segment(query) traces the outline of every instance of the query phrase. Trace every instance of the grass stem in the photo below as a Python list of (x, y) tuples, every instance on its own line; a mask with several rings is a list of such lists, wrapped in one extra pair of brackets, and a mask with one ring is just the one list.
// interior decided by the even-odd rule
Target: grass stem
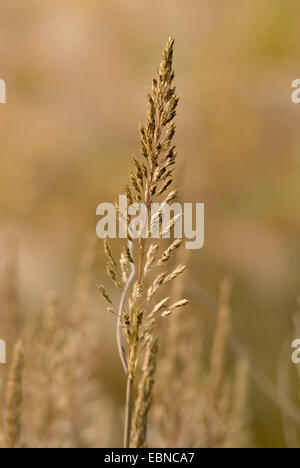
[(131, 427), (132, 411), (132, 401), (133, 385), (133, 381), (132, 377), (128, 374), (127, 382), (126, 399), (125, 416), (124, 437), (124, 448), (129, 448), (130, 446)]

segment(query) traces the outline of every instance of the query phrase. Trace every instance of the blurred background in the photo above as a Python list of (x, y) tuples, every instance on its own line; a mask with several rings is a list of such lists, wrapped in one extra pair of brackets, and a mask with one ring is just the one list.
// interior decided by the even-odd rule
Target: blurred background
[[(97, 204), (117, 198), (127, 180), (130, 156), (139, 150), (138, 122), (144, 121), (146, 95), (167, 38), (171, 35), (176, 39), (175, 64), (178, 94), (181, 98), (177, 122), (177, 143), (180, 157), (179, 184), (184, 202), (206, 202), (206, 247), (193, 255), (190, 275), (209, 294), (216, 298), (220, 281), (227, 274), (234, 276), (234, 331), (249, 348), (258, 366), (276, 384), (278, 358), (284, 341), (293, 339), (292, 315), (296, 312), (300, 285), (299, 201), (300, 197), (300, 107), (291, 103), (291, 82), (299, 77), (300, 3), (293, 0), (229, 0), (225, 2), (196, 0), (132, 1), (102, 0), (28, 0), (24, 2), (11, 0), (0, 5), (0, 76), (7, 84), (7, 105), (0, 105), (0, 175), (0, 253), (3, 260), (16, 240), (18, 247), (18, 287), (23, 321), (29, 320), (33, 311), (39, 309), (49, 288), (57, 291), (63, 304), (68, 302), (73, 289), (85, 235), (95, 231)], [(262, 447), (285, 447), (280, 411), (256, 385), (251, 383), (250, 403), (255, 444)], [(122, 391), (114, 391), (123, 379), (114, 340), (114, 319), (101, 314), (102, 304), (95, 287), (104, 277), (102, 241), (97, 246), (97, 270), (95, 276), (94, 306), (105, 332), (100, 339), (105, 362), (103, 368), (104, 384), (122, 403)], [(288, 347), (286, 367), (295, 378)], [(195, 313), (205, 313), (194, 303)]]

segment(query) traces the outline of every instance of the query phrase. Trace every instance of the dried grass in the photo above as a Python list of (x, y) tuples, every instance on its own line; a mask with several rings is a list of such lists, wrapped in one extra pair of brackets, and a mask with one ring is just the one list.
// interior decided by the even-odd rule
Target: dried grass
[[(180, 300), (173, 304), (168, 304), (168, 297), (155, 304), (155, 297), (163, 285), (175, 279), (184, 271), (185, 267), (181, 266), (170, 272), (160, 270), (162, 266), (166, 266), (182, 243), (182, 239), (177, 239), (165, 249), (163, 240), (157, 243), (143, 237), (134, 243), (128, 231), (128, 242), (120, 259), (121, 275), (125, 284), (120, 306), (117, 336), (120, 357), (127, 377), (127, 387), (124, 438), (124, 446), (129, 447), (131, 439), (133, 446), (138, 447), (145, 444), (148, 411), (150, 406), (154, 374), (154, 348), (156, 351), (156, 334), (155, 327), (161, 318), (170, 315), (177, 309), (187, 305), (188, 300)], [(174, 40), (170, 38), (163, 53), (157, 75), (152, 82), (152, 93), (148, 95), (147, 119), (144, 126), (140, 126), (141, 148), (141, 158), (133, 158), (133, 170), (130, 175), (131, 185), (126, 185), (128, 203), (142, 202), (146, 205), (151, 228), (161, 221), (161, 212), (153, 216), (151, 209), (152, 203), (159, 201), (169, 205), (177, 196), (177, 191), (168, 192), (174, 180), (174, 168), (177, 154), (173, 141), (175, 133), (175, 117), (179, 99), (175, 92), (173, 63)], [(118, 268), (108, 241), (105, 241), (105, 251), (108, 261), (106, 269), (108, 274), (115, 286), (120, 287)], [(145, 347), (147, 351), (135, 409), (132, 421), (133, 393)], [(99, 289), (107, 302), (112, 303), (104, 287), (100, 285)], [(126, 350), (120, 335), (121, 329), (125, 331)], [(127, 276), (128, 267), (125, 263), (125, 257), (131, 266), (131, 275)], [(173, 227), (174, 219), (169, 226), (169, 232)], [(149, 278), (149, 272), (154, 274)]]
[[(228, 338), (231, 325), (231, 308), (230, 304), (231, 290), (231, 283), (227, 279), (222, 282), (220, 296), (218, 319), (211, 348), (208, 368), (205, 367), (205, 358), (203, 338), (203, 327), (200, 315), (185, 313), (181, 316), (175, 317), (168, 328), (164, 352), (158, 364), (158, 373), (156, 393), (156, 401), (151, 422), (150, 444), (157, 447), (182, 447), (221, 448), (229, 447), (240, 448), (249, 446), (251, 442), (247, 406), (248, 376), (248, 364), (243, 360), (238, 360), (236, 364), (230, 363), (234, 370), (229, 373), (228, 366), (229, 357), (228, 346)], [(175, 299), (184, 293), (185, 285), (183, 280), (174, 287), (173, 294)], [(189, 258), (182, 258), (187, 263)]]
[[(188, 252), (179, 249), (182, 242), (179, 238), (169, 244), (163, 239), (133, 241), (128, 231), (128, 238), (118, 260), (108, 240), (103, 244), (107, 260), (106, 270), (116, 289), (114, 293), (101, 284), (98, 289), (108, 306), (108, 310), (116, 319), (118, 349), (127, 380), (124, 431), (124, 446), (136, 448), (150, 446), (163, 447), (246, 447), (252, 444), (248, 406), (248, 361), (229, 354), (229, 338), (232, 325), (231, 307), (232, 285), (227, 278), (221, 286), (217, 324), (213, 334), (209, 357), (205, 358), (205, 332), (199, 309), (192, 312), (186, 297), (187, 284), (186, 269), (190, 260)], [(1, 274), (3, 278), (0, 295), (3, 332), (11, 347), (19, 337), (10, 360), (10, 370), (5, 380), (5, 397), (1, 397), (2, 423), (2, 446), (6, 448), (28, 447), (37, 448), (89, 448), (116, 445), (116, 439), (110, 436), (118, 432), (121, 422), (115, 398), (104, 385), (98, 368), (110, 366), (106, 356), (100, 356), (98, 343), (106, 329), (101, 331), (101, 318), (95, 314), (91, 298), (94, 284), (95, 239), (87, 239), (80, 267), (80, 272), (71, 306), (62, 306), (56, 293), (48, 293), (42, 312), (32, 315), (23, 329), (19, 313), (18, 290), (16, 286), (16, 256), (12, 255)], [(129, 183), (126, 187), (128, 203), (144, 201), (149, 211), (152, 202), (172, 203), (179, 195), (171, 186), (175, 180), (174, 171), (177, 154), (173, 141), (175, 134), (175, 119), (178, 100), (174, 83), (173, 59), (174, 41), (169, 38), (148, 100), (146, 125), (140, 127), (141, 157), (134, 157)], [(160, 222), (161, 217), (160, 213), (150, 221), (152, 226)], [(172, 230), (177, 219), (173, 218), (167, 230)], [(171, 314), (171, 320), (162, 320)]]

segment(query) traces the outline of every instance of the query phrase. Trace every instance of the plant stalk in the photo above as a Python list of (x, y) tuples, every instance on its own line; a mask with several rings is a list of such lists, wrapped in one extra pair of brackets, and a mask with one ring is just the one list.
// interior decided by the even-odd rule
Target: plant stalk
[(130, 448), (131, 425), (132, 413), (132, 401), (133, 385), (133, 381), (132, 377), (128, 374), (127, 381), (126, 400), (125, 417), (124, 438), (124, 448)]

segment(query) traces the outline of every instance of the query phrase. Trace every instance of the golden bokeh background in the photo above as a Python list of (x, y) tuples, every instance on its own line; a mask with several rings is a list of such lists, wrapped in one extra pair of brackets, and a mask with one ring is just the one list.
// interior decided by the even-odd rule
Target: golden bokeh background
[[(171, 34), (176, 40), (175, 63), (177, 87), (181, 99), (177, 123), (177, 141), (180, 158), (178, 177), (184, 201), (206, 202), (206, 241), (204, 249), (193, 254), (190, 276), (212, 296), (217, 296), (220, 280), (227, 274), (234, 276), (234, 331), (249, 348), (258, 366), (276, 384), (277, 364), (282, 344), (293, 337), (292, 318), (300, 291), (299, 201), (300, 197), (300, 107), (291, 103), (291, 82), (299, 77), (300, 3), (293, 0), (209, 0), (120, 1), (114, 0), (28, 0), (24, 2), (11, 0), (0, 5), (0, 76), (7, 84), (7, 105), (0, 105), (0, 254), (4, 259), (12, 240), (18, 240), (18, 274), (22, 313), (25, 320), (41, 305), (48, 290), (57, 289), (63, 303), (70, 298), (85, 234), (96, 229), (96, 206), (102, 201), (115, 201), (127, 180), (130, 158), (139, 148), (137, 123), (143, 121), (145, 113), (145, 99), (164, 44)], [(280, 411), (253, 382), (249, 402), (256, 445), (264, 447), (285, 446)], [(102, 303), (97, 294), (96, 285), (104, 276), (102, 244), (99, 240), (94, 301), (106, 333), (102, 336), (106, 365), (104, 372), (108, 388), (120, 383), (122, 376), (114, 341), (114, 319), (103, 316)], [(286, 364), (293, 380), (295, 372), (287, 353)], [(194, 313), (204, 313), (195, 303)]]

